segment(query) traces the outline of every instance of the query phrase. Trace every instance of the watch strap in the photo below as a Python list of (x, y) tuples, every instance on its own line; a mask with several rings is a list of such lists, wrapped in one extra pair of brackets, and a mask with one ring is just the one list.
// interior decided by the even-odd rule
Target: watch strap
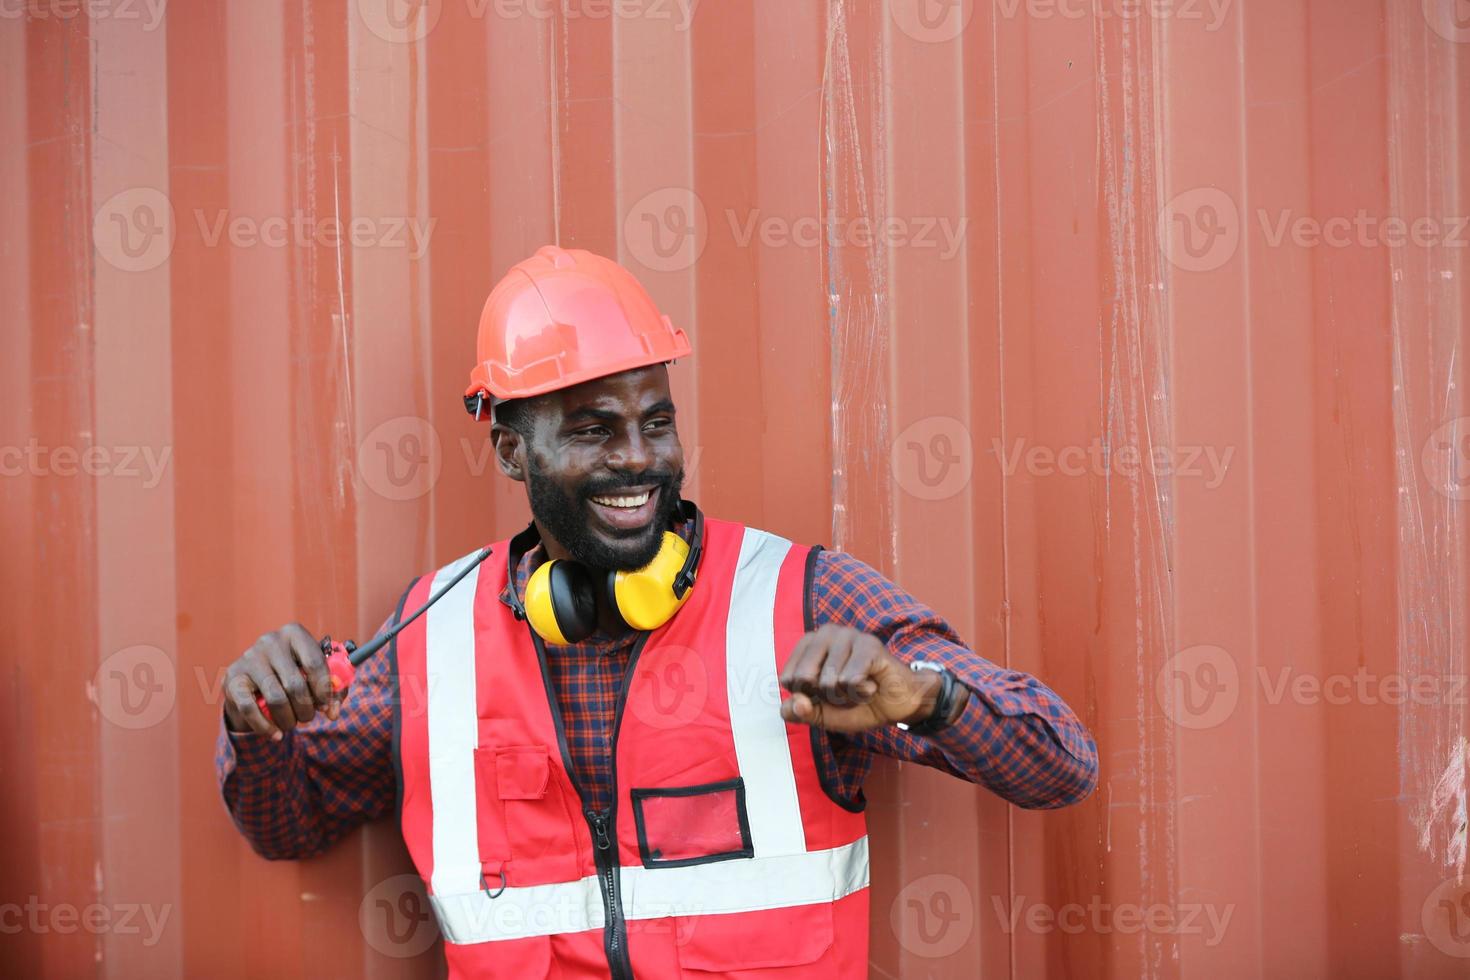
[(951, 725), (950, 718), (955, 704), (957, 680), (948, 668), (941, 667), (937, 669), (927, 664), (923, 667), (911, 666), (915, 670), (923, 669), (930, 670), (940, 675), (941, 685), (933, 709), (929, 716), (921, 721), (903, 726), (909, 734), (926, 736), (935, 734)]

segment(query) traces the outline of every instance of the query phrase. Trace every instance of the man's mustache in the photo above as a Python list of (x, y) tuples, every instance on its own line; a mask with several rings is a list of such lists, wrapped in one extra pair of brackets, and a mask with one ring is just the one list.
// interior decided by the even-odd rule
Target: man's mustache
[(578, 496), (585, 500), (595, 496), (613, 495), (618, 491), (634, 487), (646, 487), (651, 485), (663, 489), (670, 487), (675, 481), (675, 475), (667, 472), (657, 473), (645, 471), (641, 474), (584, 484), (578, 491)]

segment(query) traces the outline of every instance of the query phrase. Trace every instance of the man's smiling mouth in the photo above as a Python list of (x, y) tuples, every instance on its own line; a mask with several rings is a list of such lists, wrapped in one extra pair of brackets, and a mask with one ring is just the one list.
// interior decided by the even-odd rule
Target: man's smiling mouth
[(593, 495), (589, 499), (592, 509), (602, 523), (614, 529), (622, 531), (632, 530), (646, 526), (653, 518), (656, 513), (660, 487), (636, 487), (623, 489), (613, 493)]

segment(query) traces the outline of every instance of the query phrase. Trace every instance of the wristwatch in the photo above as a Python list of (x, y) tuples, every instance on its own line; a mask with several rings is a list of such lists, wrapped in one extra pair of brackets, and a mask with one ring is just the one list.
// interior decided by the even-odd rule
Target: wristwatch
[(940, 664), (928, 661), (918, 660), (908, 664), (912, 671), (931, 671), (941, 675), (941, 686), (931, 714), (924, 720), (911, 724), (903, 722), (896, 723), (898, 728), (911, 734), (926, 736), (934, 734), (948, 727), (955, 702), (957, 681), (949, 669)]

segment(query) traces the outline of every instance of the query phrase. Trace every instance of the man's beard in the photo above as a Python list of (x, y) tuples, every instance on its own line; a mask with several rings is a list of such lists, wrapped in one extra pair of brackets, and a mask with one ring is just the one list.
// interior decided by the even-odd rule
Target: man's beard
[[(684, 475), (682, 470), (672, 474), (641, 473), (620, 479), (615, 476), (590, 479), (569, 495), (555, 482), (543, 474), (532, 460), (528, 459), (528, 489), (532, 514), (542, 528), (564, 546), (573, 559), (593, 568), (612, 570), (636, 570), (650, 563), (661, 548), (664, 531), (670, 530), (680, 497)], [(610, 545), (591, 532), (590, 497), (614, 495), (620, 490), (640, 485), (656, 487), (658, 502), (654, 518), (648, 525), (620, 538), (617, 546)]]

